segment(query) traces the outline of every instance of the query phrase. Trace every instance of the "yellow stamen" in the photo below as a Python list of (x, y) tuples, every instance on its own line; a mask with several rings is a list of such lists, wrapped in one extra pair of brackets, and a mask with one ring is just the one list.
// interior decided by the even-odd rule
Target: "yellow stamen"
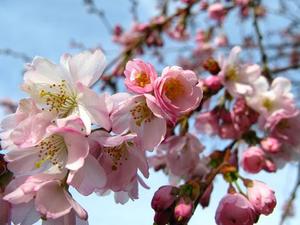
[(154, 116), (152, 112), (148, 107), (145, 101), (141, 101), (143, 102), (135, 102), (135, 104), (134, 108), (130, 110), (130, 112), (137, 126), (141, 126), (143, 122), (144, 123), (151, 122)]
[(146, 85), (151, 83), (149, 76), (145, 73), (141, 72), (137, 74), (136, 73), (135, 80), (134, 78), (136, 85), (137, 85), (141, 87), (145, 87)]
[[(49, 89), (47, 91), (43, 89), (40, 92), (40, 96), (42, 100), (46, 105), (48, 111), (55, 111), (61, 118), (64, 117), (68, 116), (77, 105), (76, 97), (75, 95), (68, 92), (65, 80), (63, 80), (60, 82), (62, 83), (49, 85)], [(45, 109), (44, 107), (43, 110)]]
[(170, 100), (175, 100), (179, 98), (177, 97), (183, 96), (185, 92), (184, 87), (181, 82), (178, 79), (172, 78), (166, 81), (163, 88), (164, 88), (165, 94)]
[(265, 100), (264, 98), (262, 104), (264, 108), (265, 108), (269, 111), (271, 111), (273, 107), (273, 103), (269, 98), (265, 98)]
[(225, 79), (227, 81), (236, 81), (238, 79), (238, 75), (236, 69), (234, 67), (230, 67), (226, 70)]

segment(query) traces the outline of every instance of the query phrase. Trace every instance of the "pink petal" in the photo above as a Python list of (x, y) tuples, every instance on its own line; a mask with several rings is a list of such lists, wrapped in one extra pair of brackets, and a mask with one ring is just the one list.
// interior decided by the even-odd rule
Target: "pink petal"
[(104, 170), (99, 163), (92, 155), (88, 155), (85, 161), (85, 165), (76, 172), (71, 171), (68, 178), (68, 183), (77, 189), (77, 191), (86, 196), (91, 194), (95, 189), (99, 189), (104, 187), (106, 183), (106, 175), (104, 171)]
[(72, 198), (66, 195), (68, 195), (58, 181), (49, 181), (43, 185), (37, 193), (36, 196), (35, 200), (35, 204), (37, 211), (38, 211), (47, 218), (57, 219), (58, 218), (68, 213), (69, 213), (72, 208), (72, 206), (70, 203), (68, 198)]
[(77, 170), (83, 166), (85, 158), (86, 158), (89, 152), (89, 146), (87, 138), (81, 135), (74, 133), (72, 134), (65, 134), (64, 136), (64, 140), (68, 150), (66, 168), (70, 169), (71, 170)]
[(85, 110), (87, 115), (91, 117), (91, 121), (94, 123), (103, 127), (107, 130), (110, 130), (111, 126), (111, 122), (109, 118), (109, 112), (112, 108), (110, 100), (107, 94), (103, 94), (99, 95), (97, 93), (90, 89), (80, 83), (77, 83), (77, 87), (79, 91), (80, 99), (79, 97), (78, 101), (81, 106), (81, 110), (80, 112), (81, 114), (83, 109)]

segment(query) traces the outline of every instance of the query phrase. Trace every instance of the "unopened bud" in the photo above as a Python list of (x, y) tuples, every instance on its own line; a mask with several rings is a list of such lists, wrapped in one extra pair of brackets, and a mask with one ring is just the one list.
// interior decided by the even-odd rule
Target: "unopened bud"
[(203, 66), (203, 68), (211, 73), (211, 74), (216, 75), (221, 71), (219, 70), (221, 70), (219, 65), (217, 61), (212, 58), (208, 58), (208, 59), (204, 61)]

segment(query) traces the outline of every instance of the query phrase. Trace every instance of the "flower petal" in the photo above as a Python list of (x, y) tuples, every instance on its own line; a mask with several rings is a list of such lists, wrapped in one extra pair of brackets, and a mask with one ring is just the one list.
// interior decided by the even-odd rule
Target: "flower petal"
[(90, 87), (92, 85), (99, 79), (104, 70), (106, 64), (106, 60), (104, 55), (100, 49), (98, 49), (93, 52), (89, 51), (82, 52), (69, 58), (68, 63), (69, 61), (69, 68), (75, 83), (79, 81), (86, 86)]
[(91, 194), (95, 189), (99, 189), (104, 187), (106, 183), (106, 175), (104, 171), (104, 170), (99, 163), (92, 155), (88, 155), (85, 161), (85, 165), (76, 172), (70, 171), (70, 174), (68, 178), (68, 183), (77, 189), (77, 191), (86, 196)]
[(79, 134), (75, 133), (71, 133), (69, 134), (65, 134), (64, 136), (64, 140), (68, 150), (67, 157), (66, 168), (70, 169), (71, 170), (77, 170), (83, 166), (85, 158), (86, 158), (89, 152), (89, 147), (88, 143), (87, 138)]
[(37, 192), (35, 200), (36, 209), (43, 215), (47, 218), (51, 218), (54, 219), (58, 218), (69, 213), (72, 208), (72, 206), (69, 201), (63, 188), (58, 181), (50, 181), (41, 186), (40, 190)]

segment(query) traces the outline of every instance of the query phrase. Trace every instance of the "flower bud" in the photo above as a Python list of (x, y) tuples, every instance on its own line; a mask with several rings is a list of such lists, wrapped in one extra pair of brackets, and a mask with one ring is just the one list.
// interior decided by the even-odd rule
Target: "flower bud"
[(246, 197), (238, 193), (234, 193), (236, 194), (228, 194), (222, 198), (220, 202), (216, 212), (215, 219), (217, 225), (227, 225), (231, 224), (246, 225), (253, 225), (256, 220), (257, 216), (257, 215), (254, 208), (251, 203), (250, 203)]
[(174, 202), (176, 199), (176, 197), (172, 192), (175, 187), (168, 185), (167, 185), (159, 188), (155, 193), (152, 199), (151, 206), (156, 212), (165, 210), (169, 208)]
[(174, 210), (174, 215), (176, 219), (176, 220), (180, 221), (184, 220), (184, 221), (189, 219), (192, 216), (193, 208), (192, 202), (188, 203), (186, 203), (182, 198), (176, 206)]
[(208, 206), (210, 201), (211, 194), (213, 190), (213, 186), (211, 183), (206, 189), (203, 194), (202, 197), (201, 197), (199, 202), (203, 208)]
[(271, 214), (276, 205), (276, 199), (274, 193), (274, 191), (269, 188), (265, 183), (257, 181), (253, 181), (253, 185), (247, 189), (248, 197), (249, 200), (256, 210), (257, 212), (262, 214), (267, 215)]
[(214, 92), (217, 92), (222, 86), (220, 79), (218, 76), (210, 76), (206, 78), (204, 82), (205, 86), (210, 90)]
[(223, 21), (223, 20), (225, 17), (226, 13), (226, 9), (225, 9), (223, 4), (221, 3), (213, 3), (215, 4), (211, 4), (208, 8), (208, 13), (210, 18), (218, 21)]
[(241, 163), (244, 170), (250, 173), (257, 173), (262, 170), (265, 166), (265, 155), (261, 148), (252, 146), (254, 147), (251, 147), (247, 149), (247, 150), (243, 152), (242, 159)]
[(219, 65), (217, 61), (212, 58), (208, 58), (203, 64), (204, 69), (205, 69), (211, 73), (211, 74), (216, 75), (217, 75), (220, 71), (221, 70)]

